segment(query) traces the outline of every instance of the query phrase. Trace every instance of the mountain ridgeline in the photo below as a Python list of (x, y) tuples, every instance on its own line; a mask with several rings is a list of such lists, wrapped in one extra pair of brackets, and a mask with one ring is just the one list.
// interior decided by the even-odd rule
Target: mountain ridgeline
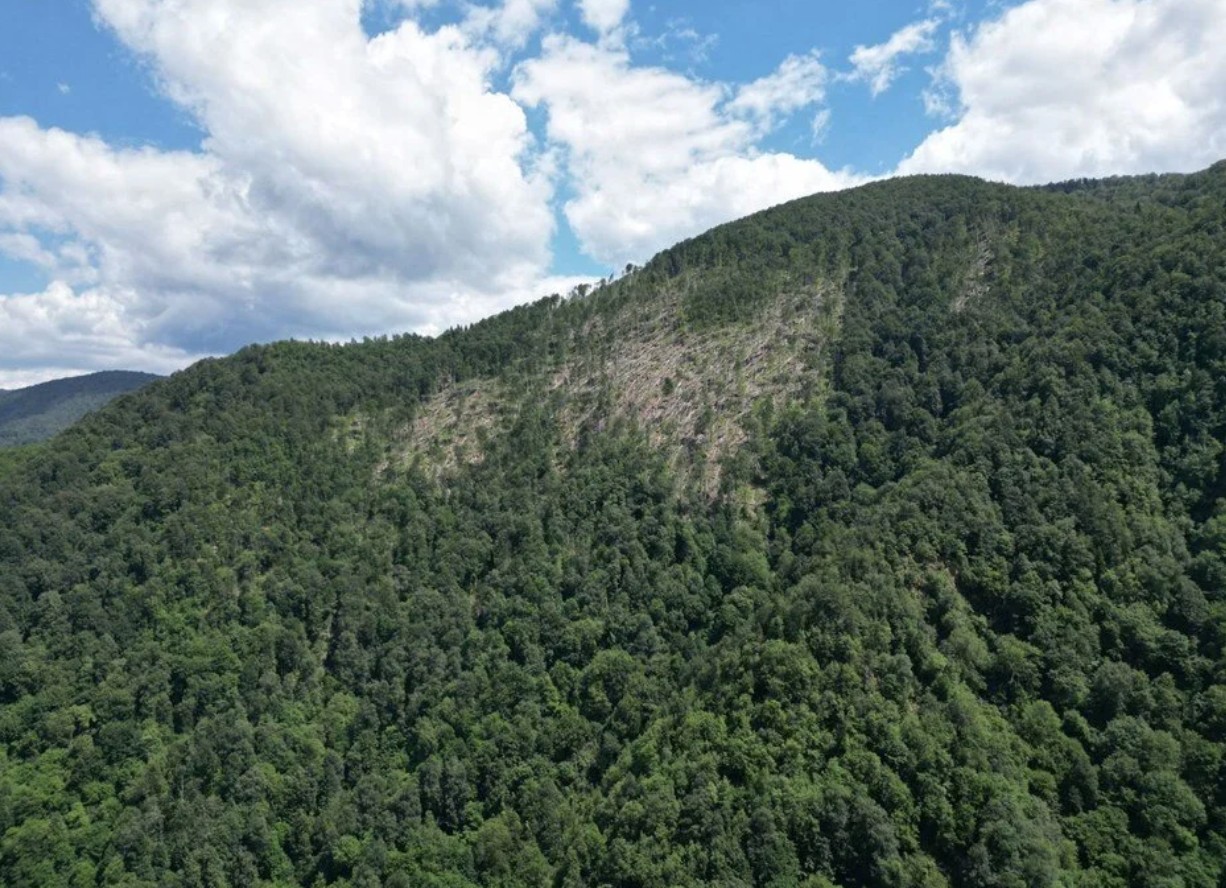
[(33, 444), (49, 439), (87, 414), (102, 407), (118, 396), (138, 389), (159, 378), (155, 375), (124, 371), (106, 371), (77, 377), (56, 380), (17, 390), (0, 391), (0, 448)]
[(407, 335), (341, 346), (283, 342), (196, 365), (93, 414), (0, 476), (0, 884), (7, 886), (431, 886), (435, 888), (1021, 886), (1221, 888), (1226, 861), (1226, 164), (1195, 175), (1116, 179), (1023, 190), (959, 177), (912, 177), (790, 203), (679, 244), (625, 277), (578, 298), (549, 298), (431, 340)]

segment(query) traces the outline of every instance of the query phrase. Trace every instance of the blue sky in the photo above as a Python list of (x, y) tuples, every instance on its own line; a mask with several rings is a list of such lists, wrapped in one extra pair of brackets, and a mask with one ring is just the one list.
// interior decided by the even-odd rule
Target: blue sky
[(0, 3), (0, 388), (112, 366), (167, 371), (247, 343), (290, 336), (334, 339), (411, 329), (432, 333), (646, 258), (675, 240), (781, 200), (897, 174), (951, 170), (1022, 183), (1086, 175), (1200, 168), (1226, 154), (1225, 5), (1218, 0), (817, 0), (640, 2), (633, 0), (68, 0)]

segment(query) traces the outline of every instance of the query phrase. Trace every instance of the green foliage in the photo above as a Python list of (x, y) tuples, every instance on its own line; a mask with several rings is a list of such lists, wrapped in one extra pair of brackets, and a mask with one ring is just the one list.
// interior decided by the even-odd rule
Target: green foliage
[(0, 478), (15, 470), (34, 456), (39, 450), (39, 445), (27, 445), (16, 447), (0, 448)]
[[(0, 883), (9, 886), (821, 886), (1220, 886), (1226, 853), (1226, 472), (1226, 166), (1196, 176), (1119, 180), (1022, 191), (961, 178), (913, 178), (789, 204), (682, 244), (614, 284), (570, 301), (554, 297), (433, 340), (405, 337), (340, 346), (285, 342), (206, 362), (93, 414), (49, 444), (0, 463)], [(569, 353), (618, 349), (618, 330), (592, 323), (679, 286), (690, 325), (753, 324), (767, 288), (837, 288), (843, 307), (815, 398), (756, 414), (715, 498), (689, 488), (646, 429), (624, 422), (565, 428), (567, 389), (553, 374)], [(484, 438), (482, 458), (439, 477), (389, 457), (423, 400), (450, 383), (496, 377), (511, 408)]]

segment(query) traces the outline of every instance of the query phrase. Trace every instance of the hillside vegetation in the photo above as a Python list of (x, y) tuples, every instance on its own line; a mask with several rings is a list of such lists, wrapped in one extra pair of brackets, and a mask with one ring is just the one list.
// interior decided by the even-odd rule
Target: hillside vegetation
[(339, 346), (283, 342), (200, 364), (115, 403), (0, 471), (0, 884), (7, 886), (630, 886), (1221, 887), (1226, 860), (1226, 164), (1202, 173), (1018, 189), (953, 176), (904, 179), (794, 202), (684, 242), (621, 280), (578, 299), (551, 298), (432, 340), (409, 336)]
[(0, 448), (37, 443), (49, 439), (91, 412), (100, 408), (119, 395), (136, 390), (159, 377), (150, 374), (121, 371), (106, 371), (92, 374), (53, 381), (18, 390), (0, 390)]

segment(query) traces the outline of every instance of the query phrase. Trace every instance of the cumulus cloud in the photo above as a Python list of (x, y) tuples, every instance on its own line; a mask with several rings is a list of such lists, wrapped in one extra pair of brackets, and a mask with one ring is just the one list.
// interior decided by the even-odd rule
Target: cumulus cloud
[(816, 51), (805, 55), (788, 56), (775, 72), (739, 88), (734, 99), (727, 106), (731, 112), (748, 116), (763, 122), (769, 127), (779, 118), (824, 101), (827, 72)]
[(21, 233), (5, 233), (0, 235), (0, 253), (12, 259), (28, 263), (43, 269), (54, 269), (58, 264), (56, 256), (43, 247), (42, 241), (32, 235)]
[[(46, 267), (57, 283), (43, 294), (1, 296), (5, 313), (22, 306), (22, 324), (7, 316), (10, 331), (33, 325), (31, 304), (42, 300), (57, 309), (36, 318), (45, 337), (76, 350), (80, 338), (66, 327), (59, 336), (49, 325), (87, 317), (110, 362), (156, 369), (165, 356), (228, 351), (248, 341), (289, 335), (327, 337), (402, 329), (437, 330), (507, 306), (546, 280), (553, 226), (547, 165), (540, 161), (521, 107), (488, 83), (500, 54), (477, 39), (473, 20), (427, 34), (411, 21), (370, 40), (360, 26), (360, 0), (179, 0), (94, 0), (97, 17), (148, 63), (164, 93), (193, 115), (207, 135), (198, 153), (118, 148), (93, 138), (41, 127), (28, 118), (0, 118), (0, 250)], [(484, 27), (491, 39), (516, 41), (554, 5), (550, 0), (513, 0), (492, 8)], [(33, 248), (49, 231), (61, 246)], [(72, 357), (89, 369), (89, 355)], [(74, 298), (76, 311), (59, 311)]]
[(933, 18), (909, 24), (896, 32), (884, 43), (870, 46), (858, 45), (849, 59), (854, 68), (850, 78), (867, 82), (873, 95), (878, 95), (886, 91), (895, 79), (904, 69), (898, 64), (902, 56), (932, 52), (936, 47), (934, 36), (940, 25), (940, 20)]
[(520, 165), (530, 145), (524, 114), (509, 98), (490, 89), (488, 78), (495, 54), (468, 45), (460, 30), (448, 27), (427, 35), (411, 21), (370, 41), (360, 29), (359, 0), (184, 0), (171, 6), (152, 0), (96, 0), (99, 10), (126, 42), (153, 59), (169, 93), (195, 114), (207, 130), (206, 153), (248, 177), (247, 197), (318, 244), (343, 244), (343, 254), (328, 257), (331, 263), (373, 271), (386, 267), (409, 279), (453, 274), (480, 281), (504, 266), (509, 255), (542, 261), (551, 224), (544, 201), (548, 194)]
[(945, 92), (952, 98), (955, 123), (929, 136), (900, 166), (899, 172), (958, 171), (1024, 184), (1074, 177), (1202, 168), (1226, 155), (1226, 10), (1222, 0), (1030, 0), (962, 37), (956, 37), (940, 72)]
[(469, 8), (461, 26), (467, 34), (479, 40), (489, 38), (494, 44), (513, 49), (521, 48), (540, 27), (544, 21), (558, 6), (560, 0), (504, 0), (496, 6), (484, 6), (474, 5)]
[(610, 32), (619, 27), (629, 12), (630, 6), (630, 0), (578, 0), (578, 4), (582, 18), (589, 27), (603, 34)]
[[(716, 224), (804, 194), (843, 187), (858, 181), (850, 173), (831, 171), (817, 161), (758, 150), (761, 120), (819, 100), (822, 80), (815, 56), (790, 59), (774, 74), (735, 93), (723, 84), (701, 82), (665, 69), (634, 65), (624, 48), (593, 45), (557, 34), (546, 39), (541, 56), (519, 65), (512, 94), (526, 104), (547, 109), (549, 140), (565, 148), (566, 162), (575, 193), (563, 211), (588, 253), (611, 265), (644, 258), (660, 248)], [(787, 96), (781, 86), (800, 86), (799, 96)]]
[[(853, 181), (813, 161), (759, 150), (758, 143), (782, 118), (823, 102), (827, 74), (816, 54), (788, 57), (776, 71), (739, 89), (633, 64), (625, 45), (629, 0), (578, 0), (580, 15), (600, 36), (594, 44), (558, 34), (545, 38), (541, 55), (516, 69), (514, 96), (493, 87), (508, 63), (559, 8), (559, 0), (505, 0), (461, 5), (455, 22), (428, 33), (412, 18), (435, 0), (396, 0), (407, 20), (373, 38), (361, 28), (362, 0), (92, 0), (96, 19), (145, 62), (160, 91), (195, 119), (204, 136), (195, 152), (123, 147), (21, 118), (0, 118), (0, 253), (43, 269), (53, 283), (42, 292), (0, 295), (4, 372), (28, 374), (34, 365), (85, 370), (115, 365), (156, 370), (255, 341), (288, 336), (334, 338), (406, 329), (433, 333), (544, 293), (565, 291), (579, 281), (549, 276), (555, 196), (563, 185), (574, 194), (564, 211), (591, 255), (611, 265), (636, 260), (680, 237), (779, 201)], [(549, 112), (545, 141), (533, 137), (521, 102)]]
[(0, 296), (0, 353), (5, 357), (0, 369), (0, 388), (15, 388), (92, 369), (136, 367), (155, 372), (170, 372), (199, 356), (173, 347), (150, 343), (141, 336), (142, 315), (130, 315), (130, 308), (140, 300), (134, 292), (75, 291), (66, 284), (54, 283), (41, 293)]

